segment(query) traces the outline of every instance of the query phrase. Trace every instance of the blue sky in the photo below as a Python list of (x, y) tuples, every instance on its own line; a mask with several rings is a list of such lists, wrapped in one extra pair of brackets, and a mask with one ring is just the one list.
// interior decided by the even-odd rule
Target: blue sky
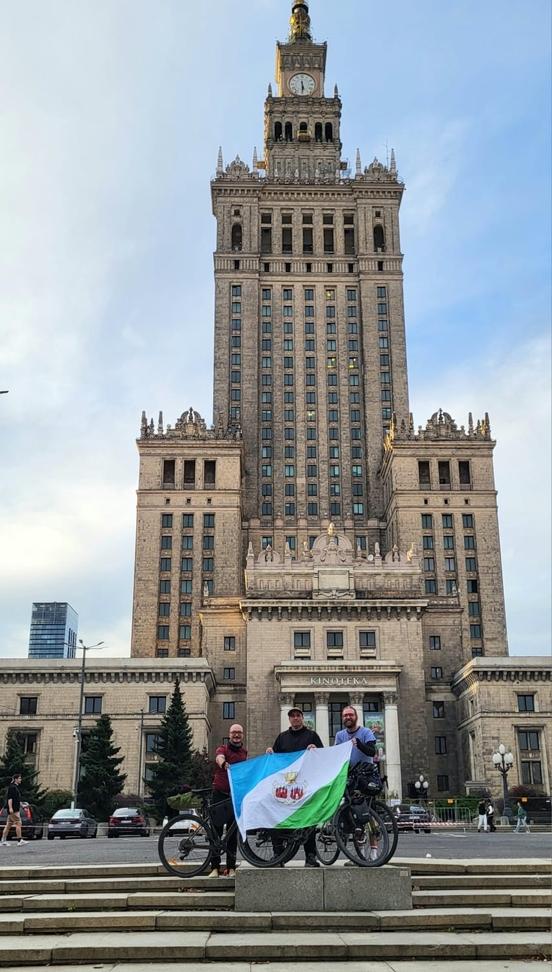
[[(0, 399), (0, 656), (26, 655), (32, 600), (68, 600), (80, 614), (80, 635), (89, 642), (104, 640), (114, 655), (129, 651), (137, 471), (135, 440), (143, 407), (150, 415), (162, 408), (169, 423), (191, 404), (211, 420), (214, 223), (208, 187), (220, 143), (227, 162), (238, 153), (247, 161), (262, 144), (264, 96), (274, 74), (274, 41), (285, 38), (290, 5), (284, 0), (239, 4), (218, 0), (199, 5), (177, 0), (9, 0), (2, 4), (0, 144), (0, 386), (11, 391)], [(417, 425), (442, 406), (461, 423), (488, 410), (498, 443), (495, 458), (511, 653), (548, 653), (549, 649), (550, 177), (550, 0), (397, 0), (390, 6), (366, 0), (311, 0), (315, 38), (329, 41), (327, 93), (337, 81), (342, 99), (344, 157), (353, 162), (359, 146), (364, 165), (393, 146), (407, 189), (401, 209), (411, 401)]]

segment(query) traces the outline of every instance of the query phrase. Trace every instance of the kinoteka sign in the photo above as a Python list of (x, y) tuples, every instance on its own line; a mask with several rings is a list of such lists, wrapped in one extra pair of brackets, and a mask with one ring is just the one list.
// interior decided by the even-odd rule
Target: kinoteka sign
[(362, 686), (366, 685), (366, 680), (353, 676), (312, 676), (309, 683), (314, 686)]

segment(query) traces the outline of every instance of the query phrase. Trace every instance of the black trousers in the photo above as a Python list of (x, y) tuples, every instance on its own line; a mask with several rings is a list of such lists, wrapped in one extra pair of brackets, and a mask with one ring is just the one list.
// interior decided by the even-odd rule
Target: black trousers
[[(226, 801), (227, 805), (225, 817), (222, 823), (215, 825), (213, 822), (213, 828), (221, 839), (223, 832), (225, 822), (228, 830), (235, 820), (231, 799), (229, 794), (214, 789), (212, 793), (212, 803), (216, 805)], [(236, 865), (238, 834), (236, 827), (228, 839), (226, 849), (226, 865), (228, 869), (235, 869)], [(220, 867), (221, 861), (221, 856), (215, 853), (211, 860), (212, 868)]]

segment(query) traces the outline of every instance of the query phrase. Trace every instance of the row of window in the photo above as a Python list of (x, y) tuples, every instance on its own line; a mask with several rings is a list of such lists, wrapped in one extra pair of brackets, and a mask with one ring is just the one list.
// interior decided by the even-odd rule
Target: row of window
[[(474, 534), (465, 534), (463, 540), (463, 546), (464, 550), (476, 550), (476, 539)], [(455, 534), (443, 534), (443, 549), (448, 550), (455, 550)], [(435, 549), (435, 543), (433, 535), (429, 534), (424, 534), (422, 538), (422, 544), (423, 550), (431, 550)]]
[[(181, 519), (182, 529), (194, 528), (194, 513), (183, 513)], [(161, 525), (163, 529), (172, 529), (173, 525), (174, 517), (172, 513), (163, 513), (161, 516)], [(203, 513), (203, 529), (211, 529), (215, 527), (215, 514), (211, 513)]]
[[(439, 489), (450, 489), (452, 484), (451, 475), (451, 464), (449, 460), (443, 460), (437, 462), (438, 482)], [(431, 462), (428, 460), (418, 460), (418, 468), (419, 486), (423, 489), (432, 489), (431, 468)], [(460, 487), (465, 487), (467, 488), (471, 486), (471, 472), (469, 460), (458, 460), (457, 466), (458, 470), (458, 480)]]
[[(421, 525), (423, 530), (434, 530), (434, 515), (426, 512), (421, 515)], [(474, 515), (462, 513), (462, 525), (463, 529), (474, 529), (475, 527)], [(453, 529), (454, 527), (453, 513), (446, 513), (441, 515), (442, 525), (443, 529)]]
[[(212, 573), (214, 570), (214, 557), (202, 557), (202, 569), (204, 573)], [(193, 571), (193, 558), (187, 556), (181, 559), (181, 571), (184, 573), (189, 573)], [(160, 572), (165, 573), (170, 572), (172, 568), (172, 557), (160, 557)], [(170, 581), (167, 581), (169, 587), (162, 593), (168, 593), (170, 592)]]
[[(194, 549), (194, 534), (184, 534), (181, 538), (181, 549), (190, 551)], [(215, 537), (211, 534), (203, 534), (201, 544), (203, 550), (214, 550), (215, 544)], [(169, 534), (163, 534), (161, 537), (161, 551), (168, 551), (173, 549), (173, 537)]]
[[(362, 630), (358, 632), (358, 647), (362, 650), (376, 650), (376, 632), (373, 630)], [(294, 649), (311, 651), (311, 631), (307, 630), (301, 631), (294, 631), (293, 636), (293, 641)], [(341, 630), (328, 630), (326, 633), (326, 647), (329, 649), (343, 649), (344, 645), (344, 632)]]
[[(197, 478), (196, 460), (184, 460), (183, 477), (183, 486), (184, 490), (191, 490), (197, 487), (212, 488), (216, 487), (216, 460), (203, 460), (202, 474), (203, 474), (201, 483)], [(174, 487), (177, 485), (176, 480), (176, 459), (163, 459), (162, 482), (163, 487)]]

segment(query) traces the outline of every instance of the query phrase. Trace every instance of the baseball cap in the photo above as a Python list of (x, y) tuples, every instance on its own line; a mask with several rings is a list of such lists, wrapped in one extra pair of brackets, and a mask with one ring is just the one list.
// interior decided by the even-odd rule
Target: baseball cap
[(297, 713), (303, 715), (303, 711), (300, 708), (296, 707), (292, 707), (288, 712), (288, 717), (295, 713)]

